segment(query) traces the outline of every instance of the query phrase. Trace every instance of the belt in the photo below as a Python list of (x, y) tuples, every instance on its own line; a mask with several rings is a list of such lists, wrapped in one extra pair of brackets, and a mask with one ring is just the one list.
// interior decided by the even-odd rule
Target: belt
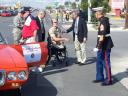
[[(111, 36), (112, 35), (108, 34), (106, 35), (104, 36), (107, 37)], [(98, 37), (101, 37), (101, 35), (98, 35)]]

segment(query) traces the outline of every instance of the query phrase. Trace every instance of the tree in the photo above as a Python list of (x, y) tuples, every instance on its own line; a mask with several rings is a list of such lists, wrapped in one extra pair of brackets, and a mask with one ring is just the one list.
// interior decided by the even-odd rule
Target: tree
[(72, 9), (76, 9), (77, 7), (76, 3), (74, 1), (72, 4)]
[[(108, 5), (109, 0), (91, 0), (91, 8), (100, 7), (104, 7), (104, 11), (105, 13), (110, 11), (109, 3)], [(82, 0), (81, 3), (81, 9), (85, 11), (83, 12), (86, 12), (87, 15), (88, 9), (88, 4), (87, 0)], [(97, 21), (94, 15), (95, 14), (92, 14), (91, 19), (92, 22), (96, 22)], [(100, 3), (99, 4), (99, 2), (100, 2)]]
[(87, 0), (81, 0), (81, 5), (80, 6), (82, 10), (87, 11), (88, 9), (88, 4)]
[(46, 9), (51, 10), (53, 8), (51, 6), (47, 6)]
[(59, 8), (60, 9), (64, 9), (64, 6), (63, 5), (59, 5), (58, 9)]
[(64, 3), (65, 7), (70, 7), (71, 3), (70, 1), (67, 1)]
[(81, 2), (80, 7), (85, 15), (86, 18), (88, 18), (88, 4), (87, 0), (81, 0)]
[[(104, 7), (103, 11), (105, 12), (105, 13), (110, 11), (109, 0), (91, 0), (92, 7), (91, 5), (92, 8), (99, 7)], [(100, 2), (100, 3), (99, 4), (99, 2)]]

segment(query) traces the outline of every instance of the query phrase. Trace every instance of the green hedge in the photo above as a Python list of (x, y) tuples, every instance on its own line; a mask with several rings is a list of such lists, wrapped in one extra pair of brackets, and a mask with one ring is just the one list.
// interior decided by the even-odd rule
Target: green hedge
[[(91, 0), (91, 8), (100, 7), (104, 7), (104, 11), (105, 13), (110, 11), (110, 8), (108, 4), (109, 2), (109, 0)], [(88, 15), (88, 4), (87, 0), (81, 0), (81, 6), (80, 6), (82, 10), (83, 10), (87, 17)], [(96, 22), (97, 22), (96, 18), (95, 18), (94, 14), (92, 14), (91, 21), (95, 23)], [(100, 2), (100, 3), (99, 4), (99, 2)]]

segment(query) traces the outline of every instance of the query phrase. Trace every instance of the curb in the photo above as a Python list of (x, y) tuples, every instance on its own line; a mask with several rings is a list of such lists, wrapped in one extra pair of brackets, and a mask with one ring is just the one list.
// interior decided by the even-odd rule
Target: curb
[[(110, 30), (111, 31), (116, 31), (120, 32), (118, 31), (124, 32), (128, 32), (128, 29), (124, 29), (124, 27), (119, 27), (115, 28), (111, 27)], [(98, 30), (93, 27), (93, 24), (87, 24), (89, 32), (90, 31), (96, 31)]]
[[(111, 27), (110, 29), (111, 31), (120, 32), (118, 31), (124, 32), (128, 32), (128, 29), (124, 29), (124, 27), (120, 27), (114, 28)], [(87, 24), (88, 30), (89, 31), (93, 31), (97, 32), (97, 28), (96, 30), (93, 26), (93, 24)], [(63, 27), (67, 28), (71, 27), (71, 24), (63, 24), (62, 23)]]
[[(123, 86), (128, 90), (128, 69), (127, 71), (128, 65), (127, 64), (128, 58), (125, 58), (121, 59), (112, 59), (112, 73)], [(115, 65), (114, 66), (114, 64), (115, 64)]]

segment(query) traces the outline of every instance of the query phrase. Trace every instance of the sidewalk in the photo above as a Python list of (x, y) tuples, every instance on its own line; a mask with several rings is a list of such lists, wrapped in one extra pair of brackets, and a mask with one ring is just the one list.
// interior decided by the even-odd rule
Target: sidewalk
[(112, 72), (113, 76), (115, 76), (116, 77), (119, 82), (120, 80), (120, 82), (128, 91), (128, 57), (122, 57), (124, 58), (116, 59), (118, 58), (114, 58), (110, 61), (112, 61), (112, 66), (111, 64), (112, 68)]

